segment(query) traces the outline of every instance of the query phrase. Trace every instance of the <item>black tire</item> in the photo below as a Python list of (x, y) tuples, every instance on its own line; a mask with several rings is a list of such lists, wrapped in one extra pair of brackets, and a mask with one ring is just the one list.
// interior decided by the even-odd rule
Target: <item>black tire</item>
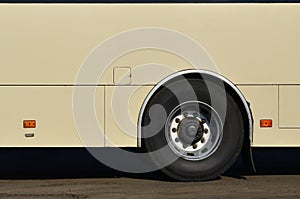
[[(185, 101), (195, 100), (191, 98), (191, 92), (195, 93), (198, 101), (213, 106), (216, 112), (218, 113), (223, 111), (224, 115), (220, 117), (223, 124), (223, 129), (219, 144), (215, 150), (207, 157), (197, 160), (190, 160), (175, 153), (168, 144), (166, 133), (166, 128), (161, 128), (159, 132), (153, 136), (147, 137), (147, 134), (152, 134), (151, 129), (147, 128), (142, 132), (147, 138), (143, 139), (143, 144), (148, 152), (153, 152), (163, 148), (166, 149), (162, 152), (156, 153), (150, 153), (152, 159), (159, 168), (163, 167), (162, 171), (169, 176), (180, 181), (204, 181), (214, 179), (222, 174), (232, 166), (239, 154), (243, 145), (245, 125), (243, 121), (242, 112), (236, 100), (234, 94), (226, 85), (215, 82), (212, 79), (206, 80), (192, 78), (187, 80), (191, 86), (182, 83), (183, 80), (174, 81), (170, 82), (157, 92), (150, 101), (143, 116), (143, 121), (142, 125), (145, 126), (151, 122), (149, 114), (150, 107), (155, 104), (161, 104), (165, 109), (168, 116), (174, 108)], [(167, 165), (165, 161), (175, 158), (176, 160)], [(177, 98), (174, 94), (182, 96), (181, 103)], [(224, 99), (226, 99), (225, 108), (224, 110)], [(154, 117), (160, 117), (160, 113)], [(162, 115), (161, 120), (165, 120)], [(172, 91), (169, 90), (171, 86)], [(226, 95), (221, 96), (222, 93)]]

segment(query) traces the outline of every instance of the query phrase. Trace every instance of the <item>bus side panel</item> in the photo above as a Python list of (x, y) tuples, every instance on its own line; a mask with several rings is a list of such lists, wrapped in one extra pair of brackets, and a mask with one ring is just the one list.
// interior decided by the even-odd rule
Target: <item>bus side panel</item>
[[(239, 86), (239, 88), (243, 93), (248, 101), (250, 102), (253, 115), (254, 127), (253, 142), (252, 146), (256, 147), (261, 147), (265, 146), (272, 147), (278, 147), (282, 146), (289, 147), (293, 147), (300, 146), (300, 129), (284, 128), (279, 128), (279, 101), (278, 103), (279, 95), (279, 86), (275, 85), (271, 85), (269, 86)], [(260, 119), (272, 119), (273, 123), (271, 128), (260, 128)], [(284, 120), (286, 121), (290, 119), (294, 121), (293, 115), (284, 115), (288, 117)], [(295, 109), (299, 109), (297, 106)], [(288, 98), (285, 99), (289, 100)]]
[[(240, 84), (300, 84), (300, 80), (298, 74), (300, 62), (298, 54), (300, 50), (300, 4), (197, 4), (0, 4), (0, 52), (1, 56), (0, 63), (0, 84), (10, 85), (15, 84), (22, 84), (73, 85), (78, 71), (81, 66), (94, 48), (114, 35), (131, 30), (147, 27), (156, 27), (182, 33), (202, 45), (217, 65), (217, 71), (235, 83)], [(100, 80), (100, 84), (113, 84), (112, 71), (114, 66), (110, 66)], [(156, 63), (167, 63), (169, 62), (158, 59), (152, 59)], [(176, 70), (183, 69), (187, 67), (179, 63)], [(121, 63), (127, 66), (134, 67), (131, 62)], [(162, 79), (161, 74), (157, 73), (155, 79)], [(149, 82), (132, 81), (133, 84), (139, 83), (143, 84)], [(201, 65), (195, 67), (208, 68), (212, 66)], [(85, 82), (89, 84), (97, 84), (94, 82)]]
[(138, 146), (137, 128), (137, 123), (142, 104), (144, 100), (150, 91), (154, 87), (150, 86), (142, 86), (144, 87), (136, 86), (105, 86), (105, 146), (132, 147)]
[(300, 132), (300, 104), (300, 86), (294, 85), (281, 85), (283, 86), (279, 86), (279, 126), (280, 128), (295, 129), (299, 129)]
[[(282, 121), (282, 127), (296, 123), (287, 118), (279, 121), (279, 117), (292, 116), (282, 110), (278, 112), (279, 105), (278, 98), (278, 85), (291, 84), (300, 85), (299, 73), (300, 29), (300, 4), (0, 4), (0, 55), (0, 78), (1, 114), (2, 128), (0, 146), (82, 146), (80, 136), (73, 121), (72, 98), (73, 87), (80, 67), (95, 48), (112, 36), (128, 30), (146, 27), (156, 27), (182, 33), (202, 45), (216, 65), (215, 72), (220, 73), (234, 83), (239, 85), (251, 105), (254, 117), (254, 146), (300, 146), (298, 129), (278, 128)], [(114, 59), (98, 82), (86, 81), (89, 86), (101, 85), (96, 106), (99, 123), (105, 127), (106, 134), (118, 146), (137, 146), (136, 137), (123, 139), (123, 133), (118, 127), (111, 114), (111, 92), (109, 86), (115, 86), (113, 68), (125, 66), (132, 70), (131, 86), (148, 85), (152, 86), (169, 74), (182, 69), (192, 68), (188, 61), (178, 55), (174, 55), (170, 52), (166, 53), (159, 49), (154, 53), (148, 49), (143, 49), (134, 56), (130, 53)], [(142, 72), (136, 66), (150, 62), (169, 65), (171, 70), (149, 73), (149, 67)], [(134, 102), (135, 106), (130, 106), (133, 124), (137, 124), (138, 111), (146, 95), (146, 89)], [(274, 120), (273, 129), (263, 129), (259, 127), (259, 119), (270, 118)], [(23, 119), (37, 119), (37, 128), (25, 130), (22, 126)], [(100, 135), (99, 146), (109, 146), (104, 139), (104, 135)], [(25, 138), (25, 133), (34, 133), (34, 138)], [(210, 70), (212, 66), (201, 65), (196, 67)], [(138, 135), (136, 129), (131, 128), (130, 132), (134, 136)], [(88, 125), (90, 120), (84, 118), (81, 122)], [(292, 96), (288, 91), (287, 104)], [(123, 102), (124, 98), (118, 98), (116, 102)], [(120, 116), (120, 120), (127, 120), (126, 116)], [(106, 110), (104, 118), (104, 99)], [(99, 59), (108, 55), (104, 53)], [(152, 59), (148, 60), (149, 54)], [(150, 81), (152, 76), (154, 81)]]
[[(83, 146), (81, 138), (83, 135), (78, 134), (73, 118), (72, 99), (74, 87), (42, 86), (26, 87), (28, 86), (0, 86), (0, 93), (1, 99), (0, 108), (1, 112), (0, 116), (1, 126), (1, 132), (0, 147), (76, 147)], [(97, 87), (96, 98), (95, 98), (97, 102), (96, 109), (97, 118), (100, 125), (104, 126), (104, 87)], [(36, 128), (23, 128), (23, 120), (36, 120)], [(104, 146), (104, 135), (99, 135), (97, 138), (97, 146)], [(88, 127), (90, 119), (86, 118), (86, 120), (80, 121)], [(25, 136), (33, 135), (33, 137), (27, 137)]]

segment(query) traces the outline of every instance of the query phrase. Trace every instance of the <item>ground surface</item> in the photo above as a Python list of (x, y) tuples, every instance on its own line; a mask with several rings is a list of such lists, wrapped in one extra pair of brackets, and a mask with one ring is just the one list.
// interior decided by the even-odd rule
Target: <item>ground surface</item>
[(253, 198), (257, 199), (262, 198), (300, 198), (300, 175), (266, 175), (268, 176), (257, 175), (244, 177), (239, 179), (230, 177), (223, 177), (214, 181), (206, 182), (181, 183), (162, 180), (144, 179), (139, 179), (127, 177), (117, 178), (73, 179), (19, 180), (0, 180), (0, 198), (43, 198), (47, 199), (62, 198), (147, 198), (222, 198)]

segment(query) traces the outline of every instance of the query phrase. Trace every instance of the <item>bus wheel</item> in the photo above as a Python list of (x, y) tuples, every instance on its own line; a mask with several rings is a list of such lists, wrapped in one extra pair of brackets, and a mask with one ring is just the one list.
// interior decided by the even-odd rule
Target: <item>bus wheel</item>
[[(155, 163), (164, 173), (173, 178), (182, 181), (201, 181), (214, 179), (230, 168), (237, 158), (241, 150), (243, 143), (245, 125), (243, 121), (242, 112), (232, 94), (226, 86), (212, 81), (207, 81), (196, 79), (174, 81), (164, 86), (153, 96), (144, 113), (142, 126), (151, 126), (151, 116), (158, 120), (163, 120), (164, 125), (155, 134), (151, 128), (143, 128), (143, 143), (146, 149)], [(159, 105), (164, 108), (165, 114), (151, 112), (151, 105)]]

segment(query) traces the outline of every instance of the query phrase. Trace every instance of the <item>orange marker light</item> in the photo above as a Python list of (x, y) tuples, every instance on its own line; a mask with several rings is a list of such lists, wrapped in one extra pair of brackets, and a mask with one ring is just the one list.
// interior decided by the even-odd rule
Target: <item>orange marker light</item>
[(23, 128), (36, 128), (36, 121), (34, 120), (23, 120)]
[(272, 119), (263, 119), (261, 120), (260, 121), (260, 127), (264, 128), (268, 128), (272, 127)]

